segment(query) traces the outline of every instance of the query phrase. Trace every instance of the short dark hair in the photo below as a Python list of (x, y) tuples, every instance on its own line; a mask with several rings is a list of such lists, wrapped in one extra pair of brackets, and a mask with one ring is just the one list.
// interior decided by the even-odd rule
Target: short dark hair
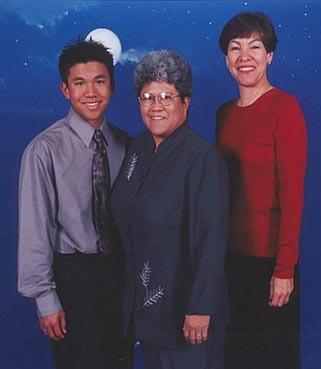
[(153, 51), (147, 54), (137, 65), (134, 72), (134, 88), (136, 94), (138, 97), (143, 87), (146, 83), (157, 81), (164, 81), (170, 84), (173, 84), (180, 95), (182, 100), (186, 96), (190, 97), (192, 93), (192, 73), (191, 68), (187, 61), (184, 58), (173, 51), (165, 50), (159, 50), (157, 51)]
[(99, 62), (105, 65), (110, 76), (110, 81), (112, 90), (114, 90), (114, 70), (113, 57), (108, 48), (103, 45), (102, 43), (91, 40), (85, 40), (80, 38), (78, 39), (67, 43), (62, 51), (60, 55), (58, 64), (61, 80), (68, 85), (68, 77), (70, 72), (70, 68), (77, 64), (81, 63), (85, 63), (93, 61)]
[(219, 44), (221, 49), (225, 55), (227, 55), (228, 47), (229, 43), (232, 39), (242, 37), (246, 38), (251, 36), (254, 32), (259, 34), (260, 38), (264, 45), (266, 50), (268, 53), (273, 51), (276, 49), (277, 41), (277, 37), (273, 26), (269, 18), (264, 13), (258, 12), (240, 12), (228, 21), (228, 23), (224, 26), (219, 39)]

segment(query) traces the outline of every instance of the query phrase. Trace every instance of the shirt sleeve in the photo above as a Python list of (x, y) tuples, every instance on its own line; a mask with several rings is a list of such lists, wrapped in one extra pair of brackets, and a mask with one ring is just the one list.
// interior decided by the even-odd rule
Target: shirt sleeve
[(280, 278), (293, 278), (294, 271), (294, 267), (298, 260), (299, 250), (299, 240), (302, 214), (305, 172), (307, 156), (307, 136), (305, 122), (301, 109), (295, 98), (291, 97), (289, 103), (282, 109), (277, 123), (276, 132), (276, 166), (279, 190), (280, 212), (280, 224), (278, 252), (277, 260), (274, 275)]
[(224, 302), (222, 296), (225, 286), (225, 259), (228, 236), (228, 177), (225, 164), (213, 147), (206, 155), (202, 155), (196, 159), (189, 173), (187, 186), (188, 216), (188, 240), (193, 260), (192, 275), (189, 298), (186, 315), (217, 315), (223, 308)]
[(52, 267), (53, 261), (53, 253), (56, 237), (58, 231), (55, 217), (56, 213), (57, 203), (55, 189), (55, 182), (50, 153), (43, 144), (39, 143), (36, 145), (31, 145), (25, 150), (22, 160), (20, 172), (19, 191), (19, 229), (18, 252), (18, 290), (22, 295), (36, 300), (39, 315), (43, 317), (54, 313), (63, 309), (56, 293)]

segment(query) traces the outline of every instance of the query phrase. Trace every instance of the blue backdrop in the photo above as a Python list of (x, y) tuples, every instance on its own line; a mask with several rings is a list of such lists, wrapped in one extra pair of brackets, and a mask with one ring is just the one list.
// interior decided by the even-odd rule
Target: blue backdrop
[[(273, 84), (297, 96), (302, 106), (307, 122), (309, 138), (309, 154), (305, 195), (305, 203), (301, 238), (302, 310), (302, 369), (321, 369), (321, 246), (321, 214), (321, 173), (320, 169), (321, 147), (321, 100), (319, 94), (321, 83), (321, 25), (320, 20), (321, 4), (318, 0), (296, 1), (292, 0), (230, 1), (57, 1), (1, 0), (0, 9), (0, 122), (1, 126), (0, 145), (1, 190), (0, 237), (1, 244), (0, 275), (0, 369), (53, 369), (48, 341), (39, 331), (34, 303), (17, 295), (16, 288), (17, 207), (18, 173), (22, 151), (31, 138), (67, 112), (68, 104), (60, 93), (57, 66), (58, 55), (67, 40), (86, 35), (95, 28), (110, 28), (121, 40), (123, 51), (120, 62), (116, 66), (116, 91), (107, 113), (108, 119), (134, 135), (142, 130), (137, 103), (133, 93), (132, 73), (136, 62), (148, 51), (161, 48), (173, 49), (184, 56), (192, 65), (194, 80), (194, 89), (190, 114), (190, 124), (209, 140), (214, 141), (215, 121), (215, 111), (221, 103), (236, 96), (236, 86), (225, 67), (224, 57), (217, 46), (218, 37), (224, 23), (238, 12), (244, 10), (255, 10), (267, 12), (274, 24), (280, 40), (269, 73), (270, 79)], [(136, 364), (137, 369), (142, 367), (138, 358)]]

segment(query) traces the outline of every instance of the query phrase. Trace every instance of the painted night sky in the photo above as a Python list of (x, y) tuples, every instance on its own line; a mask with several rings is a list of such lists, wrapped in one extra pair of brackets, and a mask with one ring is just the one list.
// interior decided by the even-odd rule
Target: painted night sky
[[(232, 16), (241, 11), (263, 11), (270, 17), (275, 27), (279, 40), (269, 74), (272, 84), (295, 95), (300, 102), (306, 118), (309, 137), (309, 156), (306, 185), (305, 203), (301, 241), (302, 341), (303, 362), (302, 369), (321, 369), (321, 355), (321, 172), (320, 168), (321, 148), (321, 101), (320, 97), (321, 75), (321, 2), (317, 0), (205, 1), (103, 1), (1, 0), (0, 7), (0, 130), (1, 205), (0, 224), (0, 239), (1, 243), (0, 272), (1, 303), (0, 312), (0, 369), (53, 369), (48, 341), (39, 331), (34, 303), (17, 295), (16, 288), (17, 209), (18, 175), (22, 151), (32, 137), (67, 113), (69, 105), (60, 92), (57, 64), (59, 53), (67, 41), (86, 35), (95, 28), (109, 28), (119, 37), (122, 47), (122, 54), (115, 68), (116, 78), (116, 89), (106, 115), (109, 120), (134, 136), (144, 129), (140, 119), (138, 106), (133, 90), (133, 70), (136, 64), (149, 50), (170, 49), (182, 54), (190, 62), (193, 72), (193, 94), (189, 117), (190, 125), (205, 137), (214, 142), (216, 109), (224, 102), (237, 96), (236, 84), (226, 69), (224, 56), (218, 47), (218, 38), (223, 26)], [(139, 356), (136, 362), (136, 369), (142, 369)]]

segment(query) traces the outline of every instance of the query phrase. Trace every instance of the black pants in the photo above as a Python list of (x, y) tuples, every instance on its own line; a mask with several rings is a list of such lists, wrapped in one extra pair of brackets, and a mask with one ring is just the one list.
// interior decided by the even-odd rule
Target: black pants
[(65, 255), (55, 254), (53, 270), (58, 294), (66, 314), (67, 332), (65, 339), (61, 341), (51, 341), (56, 369), (130, 369), (133, 365), (133, 339), (122, 339), (122, 312), (123, 276), (122, 269), (101, 254), (87, 255), (78, 253)]
[(275, 264), (275, 258), (263, 258), (240, 256), (233, 255), (228, 258), (228, 270), (231, 316), (231, 324), (227, 332), (226, 362), (225, 369), (300, 369), (300, 363), (299, 294), (298, 275), (295, 276), (295, 289), (290, 298), (290, 303), (280, 308), (268, 306), (269, 290), (269, 283), (272, 276)]

